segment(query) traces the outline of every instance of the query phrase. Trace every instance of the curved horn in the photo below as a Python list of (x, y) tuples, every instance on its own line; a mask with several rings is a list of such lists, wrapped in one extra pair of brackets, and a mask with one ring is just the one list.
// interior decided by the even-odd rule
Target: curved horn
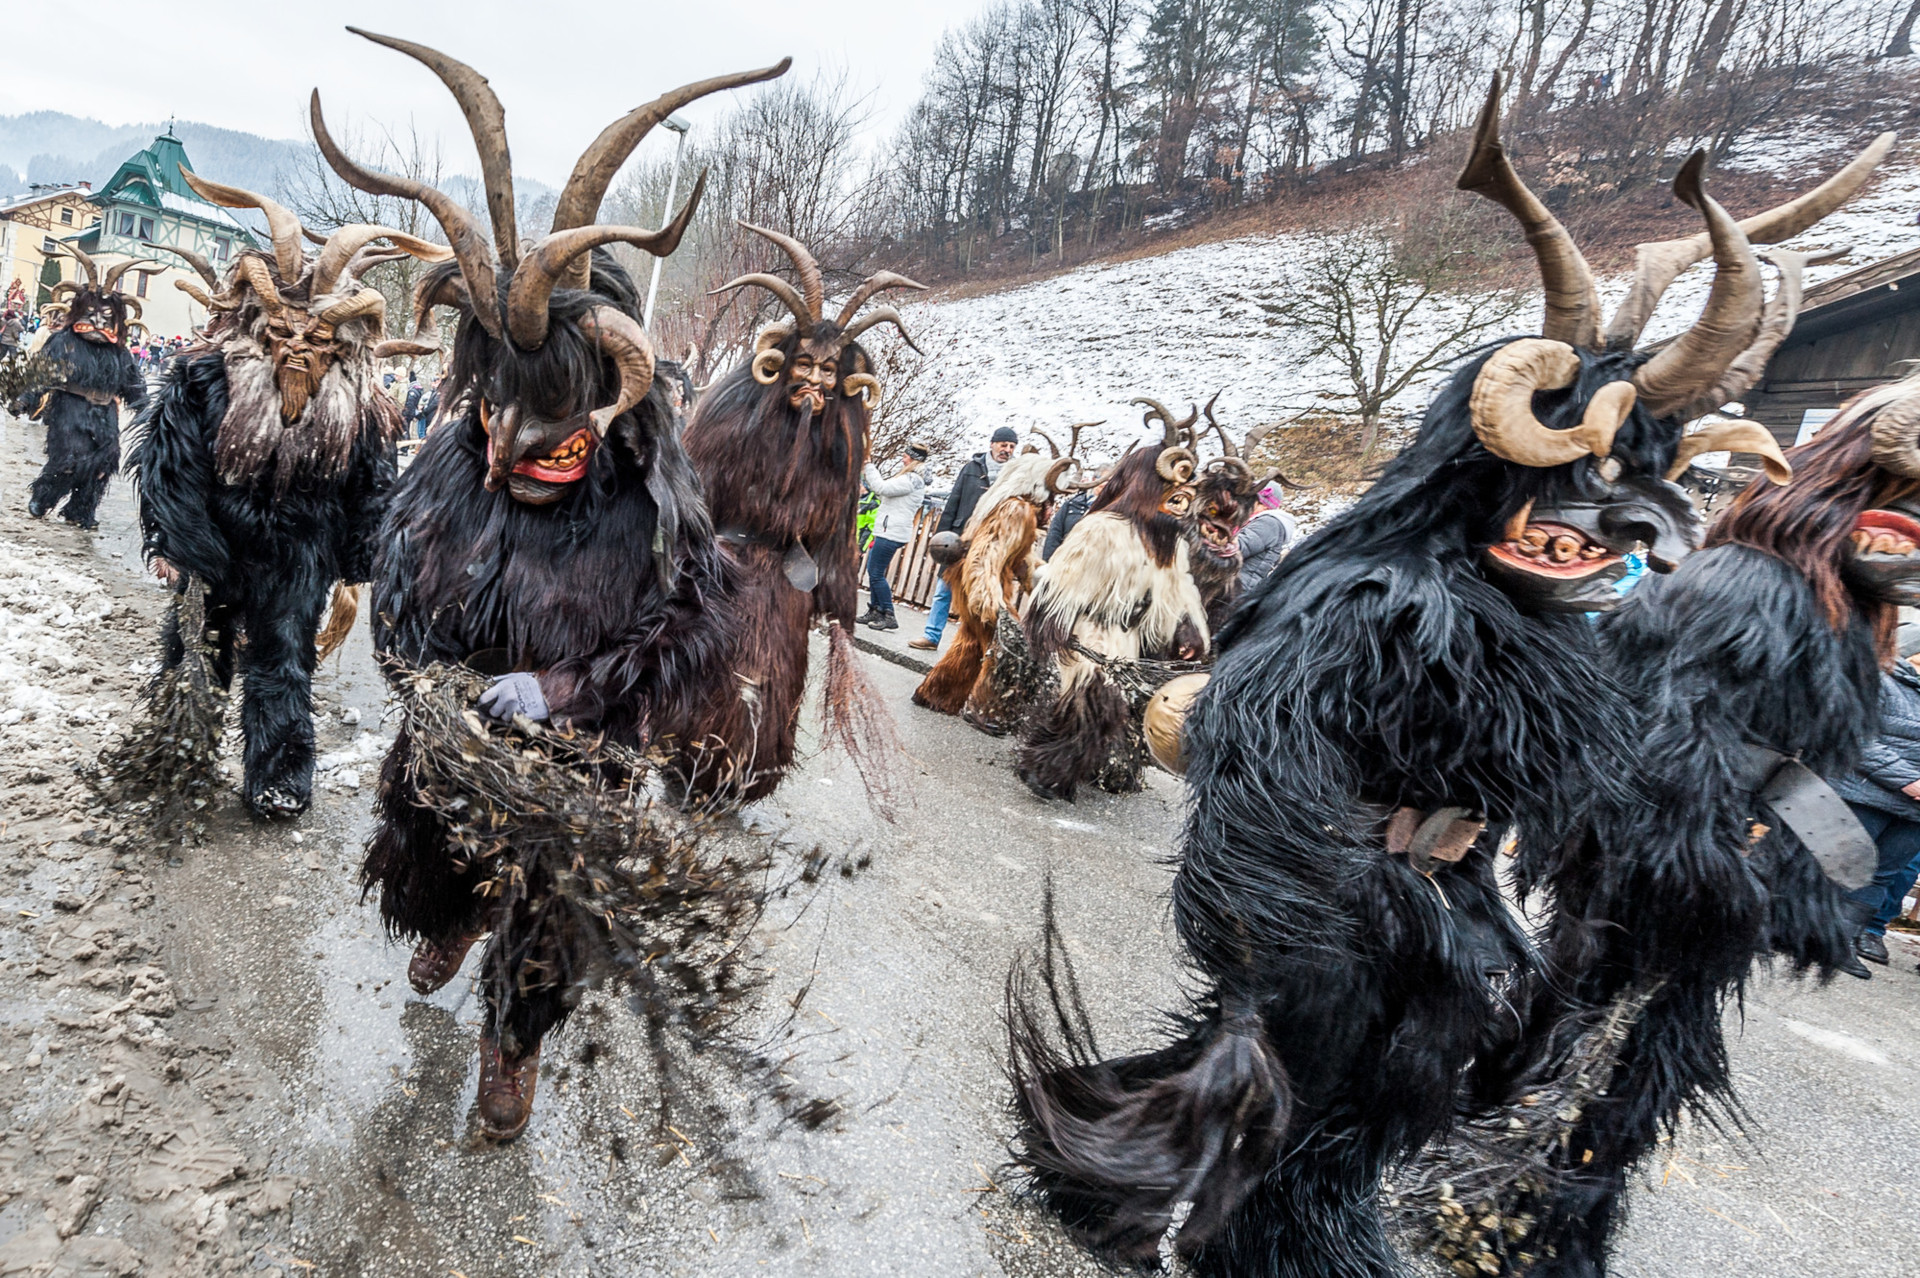
[(208, 259), (194, 251), (175, 246), (144, 242), (143, 247), (172, 253), (183, 259), (201, 278), (209, 288), (218, 289), (221, 281)]
[(65, 293), (78, 293), (81, 288), (80, 284), (70, 281), (61, 281), (51, 286), (49, 290), (49, 302), (55, 302)]
[(545, 237), (514, 275), (509, 290), (507, 325), (514, 342), (524, 350), (536, 350), (544, 343), (549, 323), (548, 307), (553, 287), (564, 282), (570, 287), (585, 288), (589, 280), (584, 276), (574, 283), (571, 268), (577, 258), (583, 266), (592, 248), (615, 242), (629, 243), (657, 257), (666, 257), (676, 249), (703, 194), (708, 174), (703, 170), (687, 203), (673, 221), (659, 231), (616, 225), (592, 225), (557, 231)]
[(857, 288), (842, 308), (836, 321), (836, 326), (844, 329), (855, 317), (860, 307), (878, 293), (894, 289), (909, 289), (924, 292), (928, 287), (896, 273), (888, 271), (878, 273), (865, 281)]
[(366, 246), (355, 253), (344, 268), (343, 277), (357, 281), (371, 270), (379, 266), (412, 256), (403, 250), (393, 249), (383, 249), (377, 246)]
[[(1739, 227), (1753, 244), (1778, 244), (1805, 231), (1850, 199), (1889, 153), (1897, 135), (1891, 132), (1879, 134), (1854, 160), (1811, 191), (1774, 208), (1739, 221)], [(1629, 349), (1635, 344), (1664, 292), (1681, 272), (1710, 255), (1713, 249), (1710, 234), (1700, 233), (1690, 237), (1642, 245), (1637, 249), (1635, 278), (1629, 292), (1613, 316), (1606, 333), (1606, 345), (1611, 349)]]
[(1637, 391), (1631, 382), (1612, 382), (1603, 387), (1591, 400), (1579, 426), (1563, 431), (1545, 426), (1532, 412), (1531, 401), (1535, 391), (1559, 389), (1572, 384), (1579, 370), (1579, 360), (1570, 344), (1540, 338), (1526, 338), (1509, 343), (1487, 358), (1475, 380), (1469, 401), (1473, 429), (1487, 450), (1507, 462), (1532, 467), (1548, 467), (1571, 462), (1588, 455), (1608, 457), (1614, 435), (1632, 408)]
[[(151, 264), (158, 268), (159, 264), (154, 259), (139, 258), (112, 265), (105, 271), (101, 286), (105, 291), (115, 291), (121, 279), (129, 270), (142, 265)], [(144, 272), (150, 274), (159, 272), (158, 271)]]
[(1149, 397), (1137, 397), (1129, 401), (1133, 405), (1144, 405), (1147, 409), (1142, 418), (1142, 424), (1146, 425), (1157, 418), (1163, 425), (1163, 447), (1174, 447), (1180, 443), (1179, 429), (1175, 424), (1170, 412), (1161, 402)]
[(300, 278), (304, 262), (304, 254), (300, 244), (302, 228), (298, 218), (284, 206), (266, 196), (199, 177), (181, 165), (177, 165), (178, 171), (191, 188), (208, 202), (234, 208), (258, 208), (267, 218), (276, 264), (282, 281), (290, 285)]
[(1068, 457), (1077, 457), (1081, 432), (1088, 428), (1104, 424), (1104, 419), (1100, 420), (1076, 423), (1071, 427), (1068, 453)]
[(792, 261), (800, 277), (805, 307), (804, 312), (796, 315), (807, 329), (818, 324), (822, 318), (824, 302), (824, 287), (820, 268), (812, 254), (796, 240), (789, 236), (738, 219), (738, 226), (767, 240), (783, 250)]
[(1048, 490), (1058, 496), (1075, 490), (1073, 484), (1063, 479), (1069, 472), (1078, 469), (1074, 458), (1056, 456), (1050, 463), (1045, 476), (1045, 483)]
[(1740, 399), (1760, 381), (1771, 358), (1790, 333), (1797, 319), (1804, 292), (1803, 272), (1806, 266), (1826, 263), (1848, 255), (1850, 247), (1815, 254), (1774, 248), (1763, 254), (1780, 272), (1780, 281), (1774, 295), (1766, 305), (1758, 336), (1714, 384), (1673, 415), (1686, 422)]
[(1156, 472), (1165, 480), (1175, 483), (1184, 483), (1192, 478), (1197, 467), (1197, 460), (1189, 449), (1175, 446), (1162, 449), (1156, 460)]
[(1045, 441), (1049, 447), (1051, 458), (1056, 459), (1061, 459), (1061, 453), (1054, 441), (1043, 431), (1036, 427), (1030, 427), (1029, 432)]
[(1772, 433), (1759, 423), (1751, 421), (1722, 421), (1709, 424), (1680, 439), (1674, 460), (1664, 476), (1670, 481), (1677, 480), (1687, 469), (1695, 457), (1705, 453), (1720, 451), (1758, 454), (1762, 459), (1767, 478), (1776, 485), (1784, 485), (1791, 480), (1793, 472)]
[(387, 301), (377, 288), (361, 288), (353, 297), (320, 311), (317, 316), (323, 322), (337, 326), (371, 315), (376, 318), (375, 332), (384, 331)]
[(189, 280), (178, 279), (173, 282), (176, 289), (185, 293), (204, 308), (210, 311), (214, 309), (214, 302), (210, 295), (203, 289)]
[(866, 331), (881, 323), (889, 323), (897, 329), (906, 345), (918, 354), (924, 354), (914, 341), (904, 322), (893, 307), (880, 307), (870, 312), (841, 333), (838, 347), (843, 350), (854, 343)]
[(137, 321), (143, 316), (143, 307), (138, 299), (133, 297), (123, 298), (123, 304), (128, 308), (130, 320)]
[(655, 358), (650, 339), (635, 319), (611, 306), (599, 304), (577, 321), (581, 332), (614, 361), (620, 380), (620, 390), (614, 404), (591, 411), (590, 420), (597, 435), (604, 437), (612, 421), (642, 399), (650, 388), (654, 373)]
[(1590, 348), (1598, 343), (1600, 319), (1599, 301), (1591, 270), (1566, 229), (1517, 176), (1499, 138), (1501, 77), (1496, 71), (1481, 112), (1466, 165), (1456, 181), (1456, 188), (1485, 196), (1514, 215), (1534, 251), (1545, 292), (1544, 338)]
[(1635, 372), (1632, 380), (1654, 417), (1668, 417), (1715, 383), (1756, 338), (1764, 313), (1759, 263), (1744, 233), (1701, 184), (1706, 160), (1705, 151), (1696, 151), (1682, 167), (1674, 182), (1675, 194), (1701, 212), (1709, 226), (1716, 268), (1708, 300), (1694, 325)]
[(98, 286), (100, 281), (100, 272), (92, 257), (76, 245), (63, 241), (52, 241), (58, 250), (68, 253), (77, 260), (85, 272), (89, 285)]
[(1204, 407), (1204, 414), (1211, 427), (1218, 435), (1222, 444), (1223, 458), (1233, 460), (1240, 460), (1241, 454), (1239, 449), (1223, 426), (1216, 418), (1213, 411), (1214, 405), (1222, 392), (1217, 391)]
[(284, 309), (286, 305), (279, 293), (271, 272), (261, 258), (248, 252), (240, 258), (236, 266), (236, 275), (247, 284), (269, 310), (278, 311)]
[(841, 393), (848, 397), (860, 396), (870, 412), (878, 408), (881, 394), (881, 385), (878, 379), (870, 374), (851, 374), (841, 379)]
[(756, 354), (751, 363), (751, 372), (755, 381), (763, 385), (771, 385), (778, 381), (778, 375), (785, 363), (785, 355), (776, 349), (765, 349)]
[(708, 297), (746, 286), (757, 286), (775, 294), (788, 308), (802, 328), (810, 327), (812, 322), (807, 315), (804, 300), (792, 286), (778, 277), (762, 273), (752, 273), (737, 278), (709, 292)]
[(467, 295), (464, 276), (458, 272), (446, 273), (428, 272), (415, 285), (412, 302), (413, 334), (409, 339), (394, 339), (377, 344), (374, 352), (377, 358), (407, 355), (426, 355), (438, 353), (441, 348), (441, 337), (431, 315), (435, 306), (448, 306), (471, 310), (471, 303)]
[(344, 226), (334, 231), (324, 242), (315, 266), (309, 296), (316, 298), (332, 293), (357, 252), (377, 239), (389, 239), (399, 250), (428, 262), (441, 262), (451, 258), (451, 250), (416, 238), (404, 232), (378, 225), (361, 223)]
[(472, 313), (489, 334), (498, 340), (503, 332), (497, 306), (498, 293), (495, 261), (473, 216), (453, 198), (425, 183), (364, 168), (349, 158), (332, 138), (325, 125), (317, 88), (310, 97), (310, 119), (316, 142), (331, 168), (348, 184), (367, 193), (414, 200), (428, 207), (446, 234), (467, 283), (469, 297), (479, 303), (472, 306)]
[[(784, 58), (776, 65), (758, 70), (710, 78), (679, 87), (635, 109), (603, 130), (577, 161), (557, 201), (551, 225), (553, 233), (585, 227), (595, 222), (606, 191), (616, 174), (647, 134), (676, 110), (711, 94), (777, 78), (791, 67), (791, 58)], [(584, 265), (571, 273), (564, 286), (577, 289), (588, 287)]]
[(448, 87), (464, 114), (480, 158), (489, 214), (499, 261), (510, 271), (518, 263), (519, 251), (511, 161), (504, 121), (504, 110), (485, 77), (469, 66), (430, 47), (348, 26), (350, 32), (411, 57), (428, 67)]
[(1873, 462), (1886, 471), (1904, 478), (1920, 478), (1920, 376), (1911, 375), (1903, 380), (1864, 392), (1842, 408), (1840, 412), (1823, 430), (1871, 413), (1871, 453)]

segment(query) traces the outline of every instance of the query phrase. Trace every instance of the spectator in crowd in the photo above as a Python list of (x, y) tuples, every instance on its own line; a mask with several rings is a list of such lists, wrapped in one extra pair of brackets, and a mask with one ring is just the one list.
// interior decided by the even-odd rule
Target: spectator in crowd
[[(1003, 426), (992, 432), (987, 451), (975, 454), (961, 469), (944, 504), (935, 533), (950, 531), (962, 536), (979, 499), (998, 476), (1001, 465), (1012, 456), (1020, 437), (1013, 428)], [(951, 610), (951, 589), (943, 576), (931, 602), (925, 634), (909, 641), (909, 647), (925, 651), (937, 649)]]
[(418, 380), (417, 372), (410, 368), (408, 372), (408, 386), (402, 405), (401, 421), (407, 434), (413, 435), (413, 425), (418, 415), (425, 389)]
[(0, 318), (0, 358), (5, 358), (16, 353), (24, 342), (26, 330), (17, 313), (10, 311)]
[(1239, 582), (1242, 593), (1252, 589), (1269, 574), (1300, 536), (1297, 520), (1283, 508), (1281, 486), (1271, 482), (1263, 486), (1257, 496), (1255, 513), (1238, 535), (1237, 544), (1242, 556), (1242, 566)]
[[(1843, 970), (1864, 980), (1872, 975), (1858, 959), (1884, 965), (1890, 961), (1884, 938), (1888, 922), (1896, 915), (1920, 871), (1920, 674), (1905, 656), (1882, 679), (1880, 736), (1867, 749), (1857, 770), (1831, 783), (1864, 825), (1879, 851), (1877, 871), (1872, 882), (1851, 894), (1869, 912), (1855, 944), (1857, 961)], [(1920, 647), (1914, 627), (1903, 627), (1901, 648), (1905, 655)]]
[(876, 466), (869, 461), (863, 473), (866, 487), (881, 499), (874, 519), (874, 534), (866, 557), (869, 580), (869, 610), (857, 620), (876, 630), (897, 630), (891, 591), (885, 575), (895, 554), (912, 538), (914, 520), (923, 502), (926, 489), (925, 479), (919, 474), (931, 451), (923, 443), (909, 442), (900, 472), (891, 479), (882, 479)]
[(413, 437), (424, 439), (439, 409), (446, 374), (442, 372), (419, 403), (418, 414), (413, 423)]
[(1042, 561), (1049, 560), (1071, 531), (1087, 513), (1102, 490), (1106, 479), (1113, 469), (1110, 464), (1099, 473), (1100, 484), (1073, 494), (1058, 504), (1048, 526), (1040, 554)]

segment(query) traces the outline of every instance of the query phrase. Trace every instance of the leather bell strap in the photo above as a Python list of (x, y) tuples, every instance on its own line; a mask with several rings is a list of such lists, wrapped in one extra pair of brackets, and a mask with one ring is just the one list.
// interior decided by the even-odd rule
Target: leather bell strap
[(1463, 859), (1486, 826), (1485, 818), (1473, 816), (1465, 807), (1443, 807), (1429, 814), (1412, 807), (1401, 807), (1394, 811), (1387, 823), (1386, 846), (1391, 855), (1407, 854), (1410, 866), (1423, 873), (1430, 873), (1435, 862), (1453, 863)]
[(791, 586), (802, 593), (810, 593), (818, 583), (819, 576), (817, 564), (802, 542), (796, 540), (789, 545), (754, 531), (736, 526), (730, 526), (715, 530), (717, 539), (737, 545), (756, 545), (782, 553), (782, 571)]
[(61, 386), (54, 389), (83, 399), (94, 407), (105, 407), (115, 402), (116, 396), (109, 392), (94, 389), (69, 386)]
[(1796, 759), (1763, 746), (1747, 744), (1743, 757), (1735, 761), (1736, 782), (1753, 793), (1757, 802), (1767, 807), (1800, 839), (1830, 880), (1848, 891), (1856, 890), (1873, 881), (1878, 865), (1878, 850), (1855, 813), (1827, 782)]

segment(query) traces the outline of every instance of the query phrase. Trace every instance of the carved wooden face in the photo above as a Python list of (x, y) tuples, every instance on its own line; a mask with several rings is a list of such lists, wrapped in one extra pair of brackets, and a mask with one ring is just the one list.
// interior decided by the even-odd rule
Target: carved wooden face
[(94, 344), (109, 346), (119, 344), (125, 331), (125, 304), (110, 293), (89, 288), (75, 295), (68, 313), (68, 328), (74, 335)]
[(804, 341), (786, 367), (786, 384), (788, 404), (795, 409), (809, 408), (816, 416), (824, 412), (828, 398), (838, 386), (840, 367), (840, 353), (832, 347)]
[(289, 307), (269, 315), (266, 334), (281, 396), (282, 420), (290, 423), (298, 419), (332, 363), (342, 352), (332, 325), (306, 312)]

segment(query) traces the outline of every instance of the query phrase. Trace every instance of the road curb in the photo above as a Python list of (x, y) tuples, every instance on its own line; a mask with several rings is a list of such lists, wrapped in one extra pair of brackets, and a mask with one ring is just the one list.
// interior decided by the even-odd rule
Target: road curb
[(851, 640), (858, 649), (913, 671), (923, 674), (928, 673), (932, 667), (932, 662), (912, 656), (856, 633)]

